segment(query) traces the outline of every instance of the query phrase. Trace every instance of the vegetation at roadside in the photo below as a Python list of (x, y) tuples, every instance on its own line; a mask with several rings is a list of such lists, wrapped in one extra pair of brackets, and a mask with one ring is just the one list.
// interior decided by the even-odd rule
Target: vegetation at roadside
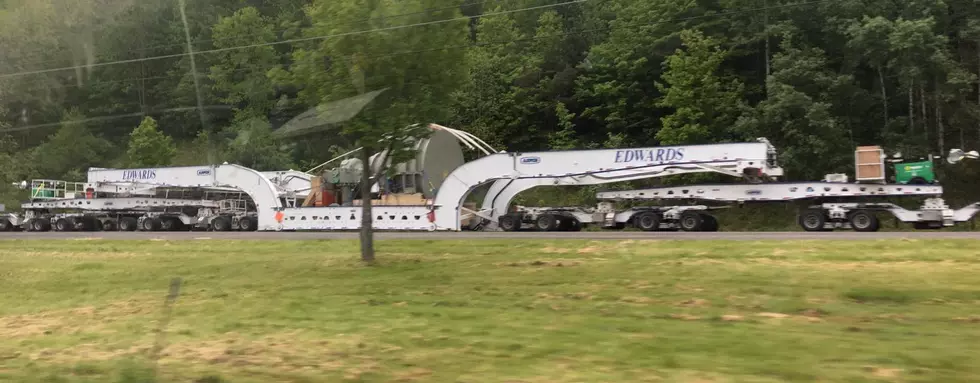
[[(980, 379), (980, 361), (974, 349), (980, 335), (975, 307), (980, 301), (976, 241), (598, 241), (572, 240), (448, 241), (404, 240), (379, 242), (380, 263), (368, 267), (358, 261), (356, 241), (201, 241), (0, 241), (4, 294), (0, 295), (0, 381), (105, 382), (423, 381), (427, 382), (552, 381), (975, 381)], [(175, 276), (184, 281), (167, 328), (156, 377), (151, 356), (169, 282)]]

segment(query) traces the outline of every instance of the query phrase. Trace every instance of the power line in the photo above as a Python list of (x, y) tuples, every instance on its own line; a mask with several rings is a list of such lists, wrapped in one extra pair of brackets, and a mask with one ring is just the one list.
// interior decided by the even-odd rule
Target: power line
[[(433, 8), (429, 8), (414, 12), (365, 19), (338, 24), (334, 24), (339, 26), (361, 24), (377, 21), (381, 21), (423, 14), (431, 12), (491, 3), (502, 2), (508, 0), (483, 0), (460, 4), (457, 6)], [(150, 51), (162, 48), (179, 47), (183, 47), (187, 45), (186, 43), (174, 43), (172, 44), (165, 44), (128, 50), (122, 53), (129, 53)], [(256, 36), (256, 34), (244, 34), (246, 35), (231, 36), (220, 38), (193, 40), (191, 44), (203, 43), (221, 41), (252, 37)], [(27, 65), (44, 64), (60, 62), (65, 60), (47, 60), (43, 61), (35, 61), (28, 63), (22, 63)], [(31, 53), (44, 52), (44, 49), (30, 50), (26, 53)], [(281, 29), (272, 31), (278, 34), (286, 31)]]
[[(490, 13), (474, 16), (466, 16), (420, 23), (399, 26), (380, 28), (304, 38), (291, 39), (273, 42), (246, 45), (200, 51), (194, 54), (206, 54), (253, 48), (309, 41), (322, 40), (330, 38), (344, 37), (369, 33), (391, 31), (468, 20), (476, 18), (501, 15), (556, 7), (586, 2), (590, 0), (571, 0), (559, 3)], [(57, 68), (4, 74), (0, 75), (0, 79), (47, 73), (98, 67), (163, 59), (190, 56), (190, 53), (184, 53), (165, 55), (146, 58), (133, 59)]]
[[(689, 21), (708, 18), (728, 16), (777, 9), (799, 7), (827, 3), (840, 0), (815, 0), (806, 2), (761, 7), (702, 15), (677, 18), (648, 23), (636, 23), (613, 27), (593, 28), (593, 29), (531, 37), (522, 39), (501, 40), (463, 45), (447, 46), (422, 50), (406, 51), (364, 57), (368, 58), (390, 57), (431, 52), (435, 51), (457, 49), (466, 49), (501, 44), (507, 44), (517, 42), (525, 42), (556, 37), (563, 37), (622, 29), (653, 26), (667, 23)], [(65, 122), (54, 123), (17, 127), (0, 130), (0, 133), (5, 132), (18, 131), (60, 125)], [(185, 75), (178, 76), (162, 76), (92, 83), (94, 84), (115, 83), (144, 80), (178, 78)], [(250, 70), (272, 69), (278, 67), (286, 67), (290, 65), (273, 65), (267, 66), (246, 67), (231, 70), (232, 73)], [(142, 116), (143, 112), (131, 114), (92, 118), (85, 122), (137, 116)], [(193, 110), (192, 106), (158, 111), (163, 112)]]
[[(62, 121), (50, 123), (30, 125), (0, 129), (0, 133), (5, 133), (29, 130), (41, 128), (58, 126), (66, 124), (77, 123), (88, 123), (113, 120), (118, 119), (134, 117), (141, 117), (150, 114), (192, 111), (200, 109), (196, 106), (189, 107), (181, 107), (156, 110), (152, 110), (145, 113), (141, 112), (87, 118), (78, 120)], [(226, 110), (232, 107), (224, 105), (214, 105), (212, 106), (205, 106), (206, 109), (221, 109)]]
[[(679, 18), (668, 19), (650, 23), (640, 23), (628, 24), (616, 27), (607, 27), (537, 36), (520, 39), (501, 40), (473, 43), (463, 45), (445, 46), (420, 50), (405, 51), (367, 56), (363, 57), (368, 59), (372, 58), (393, 57), (445, 50), (464, 49), (506, 44), (518, 42), (526, 42), (557, 37), (564, 37), (623, 29), (652, 26), (669, 23), (689, 21), (708, 18), (728, 16), (776, 9), (797, 7), (820, 4), (840, 0), (815, 0), (807, 2), (761, 7)], [(121, 83), (133, 81), (184, 78), (186, 74), (172, 75), (134, 78), (120, 80), (102, 81), (79, 85), (71, 84), (61, 86), (66, 88)], [(247, 66), (230, 70), (229, 73), (235, 73), (256, 70), (279, 68), (289, 69), (294, 64), (274, 64), (271, 65)], [(52, 89), (52, 87), (39, 87), (34, 89)], [(354, 55), (346, 55), (341, 57), (350, 58)]]

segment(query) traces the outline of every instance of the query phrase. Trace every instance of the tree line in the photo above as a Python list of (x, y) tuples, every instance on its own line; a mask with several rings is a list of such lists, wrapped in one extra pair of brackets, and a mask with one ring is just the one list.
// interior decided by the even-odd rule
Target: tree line
[(497, 148), (515, 151), (694, 144), (743, 141), (766, 136), (779, 148), (790, 179), (814, 180), (829, 172), (853, 172), (853, 147), (877, 144), (912, 157), (943, 153), (954, 147), (970, 149), (980, 146), (980, 9), (973, 0), (486, 0), (196, 0), (191, 2), (119, 0), (5, 0), (0, 2), (0, 169), (4, 184), (30, 178), (83, 179), (87, 167), (185, 165), (226, 161), (264, 170), (313, 167), (350, 145), (336, 140), (337, 132), (310, 129), (297, 136), (278, 134), (308, 110), (386, 88), (384, 103), (341, 125), (344, 132), (361, 132), (361, 141), (412, 122), (435, 122), (474, 133)]

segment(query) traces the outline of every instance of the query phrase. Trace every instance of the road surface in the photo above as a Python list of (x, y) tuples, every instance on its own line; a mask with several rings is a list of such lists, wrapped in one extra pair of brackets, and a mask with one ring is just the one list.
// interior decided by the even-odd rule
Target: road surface
[[(375, 233), (378, 240), (393, 239), (444, 240), (515, 239), (577, 239), (600, 240), (815, 240), (867, 240), (910, 239), (980, 239), (980, 232), (958, 232), (936, 231), (863, 233), (847, 231), (830, 232), (662, 232), (605, 231), (601, 232), (387, 232)], [(309, 240), (358, 239), (357, 232), (7, 232), (0, 234), (0, 240), (55, 240), (78, 239), (134, 240), (209, 240)]]

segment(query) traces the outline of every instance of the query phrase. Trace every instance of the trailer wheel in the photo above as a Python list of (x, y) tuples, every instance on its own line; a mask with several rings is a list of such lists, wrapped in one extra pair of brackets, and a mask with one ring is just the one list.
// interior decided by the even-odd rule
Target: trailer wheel
[(817, 231), (824, 231), (824, 227), (826, 222), (826, 217), (823, 211), (818, 209), (807, 209), (800, 214), (799, 219), (799, 223), (804, 230), (812, 232)]
[(68, 220), (63, 218), (56, 220), (54, 227), (56, 231), (63, 232), (71, 231), (74, 229), (74, 225)]
[(519, 218), (514, 215), (509, 214), (501, 216), (498, 220), (498, 225), (502, 230), (511, 232), (519, 230), (520, 226), (520, 222)]
[(148, 217), (143, 220), (142, 230), (147, 231), (157, 231), (161, 230), (163, 225), (162, 222), (159, 218), (152, 217)]
[(714, 232), (718, 231), (719, 227), (718, 222), (716, 217), (710, 214), (702, 213), (701, 215), (703, 222), (702, 231), (709, 232)]
[(253, 218), (245, 216), (246, 217), (241, 217), (239, 221), (239, 226), (242, 231), (254, 231), (256, 228), (256, 226)]
[(560, 222), (558, 229), (562, 231), (570, 231), (574, 232), (581, 231), (582, 227), (581, 222), (576, 218), (569, 216), (562, 216)]
[(33, 219), (30, 224), (30, 228), (34, 231), (41, 232), (45, 232), (51, 230), (51, 225), (49, 221), (42, 219)]
[(682, 230), (691, 232), (702, 231), (704, 224), (704, 220), (702, 214), (698, 212), (689, 211), (682, 213), (680, 218), (679, 223)]
[(102, 230), (105, 231), (118, 231), (118, 228), (116, 222), (111, 220), (107, 220), (102, 223)]
[(551, 214), (542, 214), (536, 219), (535, 224), (536, 228), (541, 231), (554, 231), (558, 228), (558, 224), (557, 217)]
[(95, 231), (100, 232), (104, 230), (104, 226), (101, 220), (100, 220), (96, 218), (92, 218), (91, 220), (85, 223), (85, 230), (90, 231)]
[(879, 230), (879, 221), (874, 213), (864, 210), (858, 210), (851, 213), (848, 218), (850, 225), (855, 231), (862, 232), (875, 232)]
[(212, 222), (212, 227), (214, 231), (231, 231), (231, 223), (229, 218), (224, 216), (215, 218)]
[(183, 228), (183, 222), (178, 219), (179, 218), (173, 217), (165, 217), (161, 219), (161, 226), (162, 230), (167, 231), (181, 231)]
[(660, 222), (661, 218), (659, 213), (655, 212), (645, 212), (647, 213), (642, 213), (638, 216), (633, 218), (634, 222), (634, 226), (642, 230), (647, 231), (654, 231), (659, 230), (660, 226)]
[(4, 218), (0, 218), (0, 232), (4, 232), (13, 230), (13, 225), (10, 223), (8, 219)]
[(119, 220), (119, 230), (129, 232), (136, 231), (138, 227), (138, 220), (133, 217), (124, 217)]

